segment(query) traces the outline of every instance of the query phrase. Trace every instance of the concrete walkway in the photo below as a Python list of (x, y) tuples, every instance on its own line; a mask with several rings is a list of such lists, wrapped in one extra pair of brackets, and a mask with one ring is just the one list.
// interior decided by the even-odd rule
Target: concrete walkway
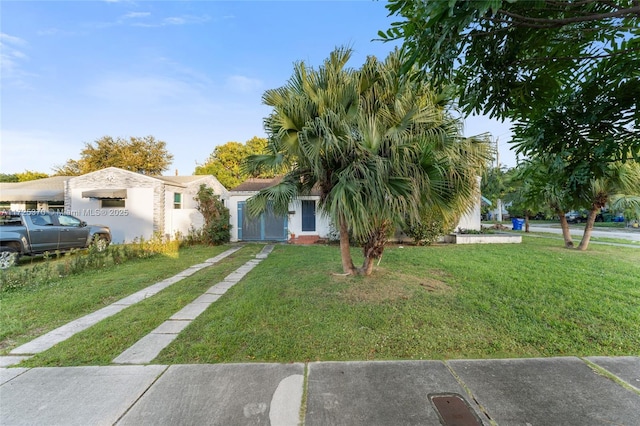
[(638, 426), (640, 421), (640, 357), (595, 357), (583, 359), (568, 357), (564, 358), (434, 361), (333, 362), (276, 364), (158, 365), (136, 365), (99, 367), (23, 368), (0, 369), (0, 424), (13, 426), (26, 425), (298, 425), (303, 418), (305, 425), (385, 426), (390, 425), (560, 425), (564, 426), (615, 425)]
[[(578, 357), (483, 360), (274, 363), (195, 365), (146, 365), (194, 319), (269, 254), (274, 246), (266, 246), (261, 253), (208, 290), (114, 360), (115, 365), (102, 367), (22, 368), (0, 368), (0, 425), (298, 425), (524, 425), (640, 425), (640, 357)], [(63, 327), (11, 351), (17, 358), (42, 351), (67, 338), (101, 316), (114, 313), (228, 256), (231, 250), (159, 283), (86, 317), (71, 327)]]
[(186, 327), (229, 289), (238, 282), (249, 272), (271, 253), (274, 247), (273, 245), (266, 245), (256, 259), (249, 261), (209, 289), (202, 295), (186, 306), (146, 336), (137, 342), (113, 360), (114, 364), (142, 364), (149, 363), (156, 358), (160, 351), (170, 344), (178, 335)]
[(163, 280), (90, 314), (86, 315), (49, 332), (33, 340), (10, 351), (11, 356), (0, 356), (0, 367), (4, 367), (17, 364), (23, 360), (42, 352), (109, 317), (143, 300), (156, 294), (162, 290), (203, 269), (213, 265), (239, 250), (240, 246), (230, 249), (212, 258), (206, 260), (200, 264), (194, 265), (172, 277)]

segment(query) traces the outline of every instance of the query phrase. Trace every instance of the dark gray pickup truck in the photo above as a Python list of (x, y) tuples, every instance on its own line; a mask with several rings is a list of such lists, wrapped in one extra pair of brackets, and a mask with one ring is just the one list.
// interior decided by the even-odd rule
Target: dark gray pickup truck
[(76, 248), (86, 248), (93, 244), (100, 250), (105, 250), (111, 241), (111, 233), (109, 227), (98, 225), (88, 225), (83, 221), (73, 216), (60, 213), (39, 211), (29, 212), (22, 212), (0, 211), (0, 269), (5, 269), (17, 263), (18, 258), (23, 255), (35, 255), (47, 252), (66, 251)]

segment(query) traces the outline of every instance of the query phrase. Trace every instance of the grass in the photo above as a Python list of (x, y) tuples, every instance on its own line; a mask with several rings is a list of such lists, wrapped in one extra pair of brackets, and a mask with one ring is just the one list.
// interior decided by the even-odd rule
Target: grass
[[(12, 349), (38, 336), (54, 329), (72, 320), (101, 308), (158, 281), (175, 274), (194, 264), (215, 256), (228, 248), (223, 246), (214, 247), (196, 246), (183, 248), (175, 255), (160, 255), (147, 259), (133, 260), (98, 271), (91, 270), (77, 275), (68, 276), (43, 286), (30, 286), (14, 291), (0, 292), (0, 353), (5, 354)], [(28, 264), (18, 268), (29, 268)]]
[(161, 324), (216, 283), (255, 256), (262, 247), (255, 245), (250, 245), (226, 258), (214, 266), (201, 271), (169, 287), (158, 294), (126, 309), (119, 314), (108, 318), (88, 329), (25, 362), (21, 366), (60, 366), (107, 365), (122, 352)]
[[(584, 252), (563, 249), (555, 240), (523, 236), (523, 244), (414, 247), (389, 246), (371, 278), (335, 276), (340, 267), (338, 247), (277, 245), (272, 254), (193, 322), (153, 362), (163, 364), (265, 361), (278, 362), (329, 360), (428, 359), (555, 356), (640, 355), (640, 258), (638, 249), (596, 245)], [(256, 253), (261, 246), (250, 245), (213, 268), (208, 268), (33, 358), (26, 365), (104, 365)], [(150, 259), (140, 261), (128, 272), (143, 275), (161, 266)], [(22, 305), (31, 294), (16, 292), (11, 300), (3, 300), (3, 322), (5, 317), (5, 306)], [(59, 285), (67, 293), (100, 278), (86, 276), (83, 280)], [(32, 316), (45, 316), (42, 309), (32, 309)], [(45, 324), (58, 314), (46, 314)], [(33, 331), (15, 336), (34, 335)]]
[[(160, 354), (157, 363), (173, 363), (271, 361), (283, 362), (325, 360), (426, 359), (551, 356), (570, 355), (619, 355), (640, 354), (640, 267), (637, 250), (601, 246), (584, 253), (562, 249), (545, 240), (526, 237), (523, 245), (492, 245), (389, 248), (383, 261), (371, 279), (331, 276), (339, 266), (336, 249), (323, 247), (300, 247), (278, 246), (268, 261), (262, 264), (240, 285), (233, 288), (218, 305), (203, 314)], [(282, 280), (284, 269), (290, 278)]]

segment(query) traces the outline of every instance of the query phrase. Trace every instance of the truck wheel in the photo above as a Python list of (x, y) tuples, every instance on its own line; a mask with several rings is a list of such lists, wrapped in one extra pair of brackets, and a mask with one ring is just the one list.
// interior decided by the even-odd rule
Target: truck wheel
[(15, 249), (11, 247), (0, 247), (0, 269), (6, 269), (12, 266), (16, 265), (19, 257), (19, 253)]
[(98, 252), (102, 252), (106, 250), (109, 244), (109, 243), (108, 239), (101, 235), (97, 234), (96, 234), (93, 239), (93, 244)]

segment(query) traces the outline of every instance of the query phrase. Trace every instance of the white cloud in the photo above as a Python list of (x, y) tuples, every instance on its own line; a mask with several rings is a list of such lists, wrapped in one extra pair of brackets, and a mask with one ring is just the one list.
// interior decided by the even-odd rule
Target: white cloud
[(121, 17), (124, 19), (130, 19), (143, 18), (151, 16), (151, 13), (149, 12), (130, 12)]
[(226, 82), (228, 88), (234, 91), (244, 93), (249, 93), (261, 89), (262, 85), (262, 81), (239, 75), (235, 75), (227, 78)]
[(28, 45), (28, 42), (18, 37), (12, 36), (8, 34), (4, 33), (0, 33), (0, 42), (4, 44), (6, 43), (7, 44), (16, 46), (25, 47)]
[(11, 80), (14, 86), (23, 87), (29, 87), (24, 80), (25, 77), (33, 75), (24, 71), (22, 64), (29, 59), (27, 54), (22, 50), (28, 47), (28, 42), (18, 37), (15, 37), (5, 33), (0, 33), (0, 64), (1, 76), (3, 80)]

